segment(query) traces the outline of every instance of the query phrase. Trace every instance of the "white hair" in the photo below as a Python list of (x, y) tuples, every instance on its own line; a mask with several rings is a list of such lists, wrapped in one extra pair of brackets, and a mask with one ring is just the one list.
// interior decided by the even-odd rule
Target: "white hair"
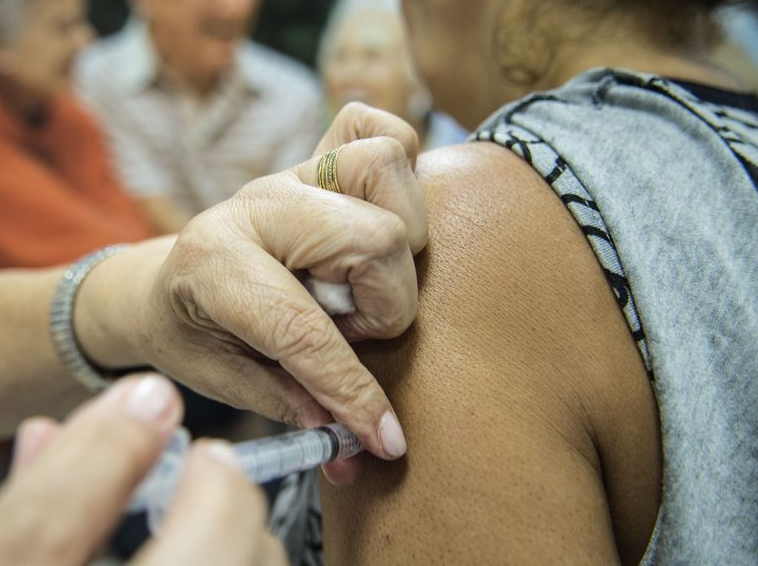
[(386, 11), (400, 14), (400, 0), (337, 0), (334, 5), (331, 12), (331, 17), (337, 17), (342, 16), (351, 12), (368, 10), (379, 11)]
[[(317, 65), (323, 74), (333, 53), (338, 34), (347, 20), (353, 16), (367, 12), (372, 13), (385, 13), (395, 17), (404, 29), (404, 22), (400, 4), (400, 0), (337, 0), (331, 12), (321, 37), (317, 59)], [(432, 108), (432, 98), (427, 88), (422, 83), (413, 65), (411, 55), (409, 51), (403, 59), (408, 79), (415, 87), (407, 102), (407, 116), (413, 119), (420, 119), (428, 115)]]
[(21, 30), (24, 17), (28, 8), (29, 0), (0, 0), (0, 44), (6, 44), (12, 42)]
[(343, 21), (353, 14), (366, 11), (377, 12), (387, 12), (400, 17), (400, 0), (337, 0), (331, 10), (329, 17), (321, 35), (317, 59), (318, 67), (322, 69), (327, 58), (330, 49), (335, 41), (335, 37), (342, 24)]

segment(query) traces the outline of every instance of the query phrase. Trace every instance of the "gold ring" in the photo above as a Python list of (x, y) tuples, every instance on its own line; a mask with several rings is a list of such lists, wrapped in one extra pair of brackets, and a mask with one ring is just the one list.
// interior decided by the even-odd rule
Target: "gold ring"
[(321, 156), (318, 163), (317, 174), (317, 182), (319, 187), (326, 190), (337, 193), (342, 193), (339, 183), (337, 169), (337, 161), (339, 154), (345, 146), (345, 144)]

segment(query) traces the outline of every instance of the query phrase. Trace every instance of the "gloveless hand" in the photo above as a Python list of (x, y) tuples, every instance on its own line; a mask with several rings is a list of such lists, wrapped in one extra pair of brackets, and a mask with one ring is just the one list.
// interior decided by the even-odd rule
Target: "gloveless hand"
[[(306, 427), (337, 421), (349, 426), (373, 454), (388, 459), (400, 457), (406, 448), (402, 431), (389, 402), (378, 383), (357, 358), (347, 340), (396, 337), (410, 325), (416, 313), (417, 285), (412, 254), (425, 246), (427, 229), (423, 195), (412, 170), (417, 138), (409, 126), (388, 114), (353, 104), (338, 121), (326, 139), (341, 139), (334, 131), (360, 113), (362, 130), (347, 137), (367, 137), (344, 146), (338, 161), (339, 182), (345, 194), (336, 194), (317, 188), (317, 157), (289, 171), (252, 181), (234, 197), (196, 217), (174, 242), (167, 240), (143, 244), (107, 260), (90, 275), (79, 295), (86, 300), (87, 294), (132, 277), (131, 300), (125, 303), (142, 307), (125, 313), (122, 305), (111, 302), (112, 311), (92, 312), (85, 304), (77, 315), (77, 328), (87, 353), (105, 366), (122, 365), (139, 358), (203, 394), (270, 417)], [(350, 283), (357, 312), (331, 320), (299, 282), (306, 273), (332, 283)], [(118, 331), (128, 336), (129, 347), (117, 353), (98, 337), (111, 318), (122, 318)], [(374, 131), (394, 133), (394, 137), (370, 138)]]
[[(0, 564), (85, 565), (107, 540), (137, 484), (145, 476), (181, 418), (181, 399), (167, 380), (156, 375), (123, 380), (80, 409), (63, 426), (47, 418), (29, 419), (19, 430), (12, 474), (0, 493)], [(227, 443), (200, 441), (191, 450), (174, 500), (164, 523), (160, 537), (149, 542), (131, 564), (142, 566), (169, 564), (286, 564), (286, 558), (280, 545), (265, 529), (267, 506), (262, 492), (249, 484), (237, 466), (234, 454)]]

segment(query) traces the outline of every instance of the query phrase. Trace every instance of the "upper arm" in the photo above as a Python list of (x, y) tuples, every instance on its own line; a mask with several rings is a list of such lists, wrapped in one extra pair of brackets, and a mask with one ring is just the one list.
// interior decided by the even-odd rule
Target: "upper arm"
[(353, 486), (338, 489), (323, 486), (325, 553), (331, 563), (392, 564), (418, 561), (455, 563), (598, 562), (639, 560), (657, 512), (659, 463), (655, 401), (639, 356), (610, 288), (586, 240), (557, 197), (533, 170), (511, 153), (491, 144), (469, 144), (427, 154), (419, 164), (419, 175), (427, 189), (430, 218), (430, 243), (420, 260), (420, 311), (413, 328), (398, 340), (361, 346), (362, 358), (385, 387), (407, 432), (408, 452), (403, 462), (382, 462), (366, 456), (366, 470)]

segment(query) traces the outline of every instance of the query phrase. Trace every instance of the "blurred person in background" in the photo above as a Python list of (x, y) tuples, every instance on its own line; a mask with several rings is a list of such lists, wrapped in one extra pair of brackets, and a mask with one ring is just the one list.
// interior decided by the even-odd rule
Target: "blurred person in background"
[(734, 5), (721, 10), (718, 18), (721, 28), (722, 40), (714, 51), (714, 62), (727, 68), (747, 84), (754, 90), (758, 90), (758, 10), (741, 5)]
[(421, 147), (429, 149), (462, 142), (468, 133), (448, 115), (434, 111), (432, 97), (414, 69), (398, 0), (339, 0), (334, 7), (322, 37), (318, 60), (326, 91), (331, 112), (336, 113), (345, 103), (359, 101), (392, 112), (413, 126), (419, 136)]
[(0, 267), (42, 267), (70, 261), (93, 249), (112, 243), (140, 240), (150, 235), (151, 230), (117, 180), (112, 170), (103, 138), (95, 123), (70, 97), (72, 65), (77, 54), (90, 37), (81, 0), (0, 0)]
[(246, 39), (260, 7), (261, 0), (132, 0), (134, 16), (119, 34), (94, 43), (83, 55), (76, 69), (80, 94), (105, 125), (123, 183), (128, 186), (157, 232), (176, 232), (195, 214), (225, 199), (250, 180), (288, 167), (310, 156), (322, 132), (323, 106), (317, 81), (307, 69), (296, 62)]

